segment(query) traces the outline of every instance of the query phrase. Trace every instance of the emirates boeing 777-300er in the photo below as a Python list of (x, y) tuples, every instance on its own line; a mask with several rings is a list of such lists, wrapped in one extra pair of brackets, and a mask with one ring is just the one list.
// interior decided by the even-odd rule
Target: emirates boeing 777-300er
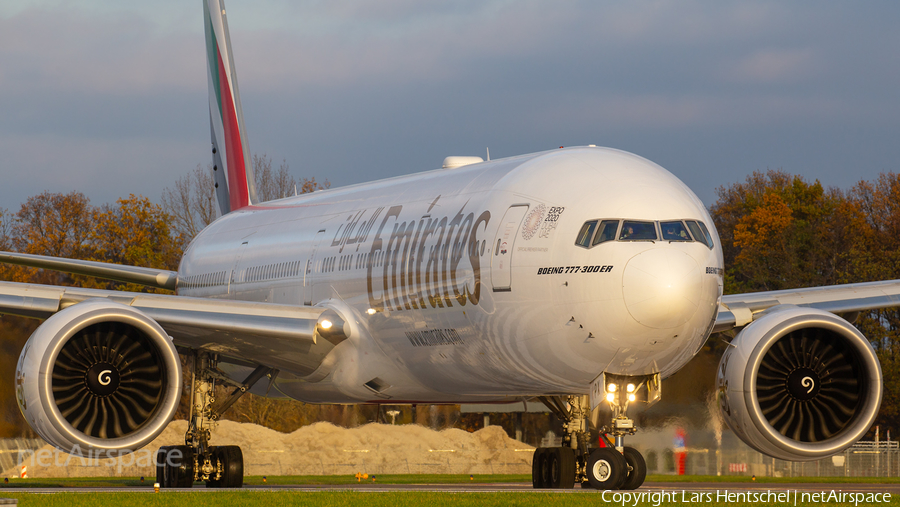
[[(532, 478), (535, 488), (570, 488), (576, 483), (604, 489), (640, 487), (647, 471), (641, 454), (624, 442), (637, 432), (628, 408), (660, 400), (662, 380), (686, 365), (713, 332), (736, 330), (717, 372), (718, 401), (728, 426), (746, 443), (764, 454), (786, 460), (812, 460), (838, 453), (857, 441), (870, 427), (880, 407), (883, 385), (881, 367), (871, 345), (852, 323), (860, 311), (900, 305), (900, 281), (895, 281), (723, 296), (723, 256), (719, 237), (707, 209), (687, 186), (663, 168), (634, 154), (596, 146), (574, 147), (486, 161), (476, 157), (448, 157), (440, 169), (265, 202), (256, 199), (223, 0), (204, 0), (213, 168), (220, 217), (195, 237), (186, 250), (177, 272), (7, 252), (0, 253), (0, 261), (175, 290), (169, 295), (0, 282), (0, 313), (45, 319), (21, 351), (15, 381), (17, 401), (30, 427), (60, 450), (113, 456), (139, 449), (153, 440), (172, 419), (183, 393), (181, 355), (190, 367), (191, 415), (184, 446), (166, 446), (156, 452), (158, 477), (163, 487), (190, 487), (195, 480), (219, 487), (241, 487), (244, 463), (239, 446), (210, 445), (210, 425), (244, 392), (288, 397), (310, 403), (379, 404), (506, 402), (538, 399), (564, 422), (562, 446), (535, 450)], [(212, 400), (215, 385), (234, 388), (229, 399)]]

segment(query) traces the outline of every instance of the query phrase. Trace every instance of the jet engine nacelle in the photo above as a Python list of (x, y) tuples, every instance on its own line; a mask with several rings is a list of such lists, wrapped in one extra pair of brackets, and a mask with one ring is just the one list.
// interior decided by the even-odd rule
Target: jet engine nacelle
[(178, 405), (181, 391), (181, 367), (178, 354), (169, 336), (153, 319), (136, 309), (104, 299), (93, 299), (73, 305), (49, 317), (29, 338), (19, 358), (16, 374), (16, 395), (21, 412), (31, 427), (44, 439), (64, 452), (102, 457), (124, 454), (141, 448), (162, 432), (173, 417)]
[(835, 454), (852, 445), (869, 430), (877, 414), (881, 403), (883, 387), (880, 363), (870, 343), (853, 325), (838, 316), (824, 311), (787, 305), (779, 305), (768, 310), (741, 331), (726, 350), (719, 365), (717, 379), (719, 404), (728, 426), (748, 445), (767, 455), (790, 461), (808, 461)]

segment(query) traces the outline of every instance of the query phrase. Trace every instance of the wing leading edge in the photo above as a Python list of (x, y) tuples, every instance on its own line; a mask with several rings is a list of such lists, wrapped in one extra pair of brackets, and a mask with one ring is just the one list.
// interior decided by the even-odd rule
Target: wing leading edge
[(836, 314), (849, 316), (858, 312), (883, 308), (900, 306), (900, 279), (875, 282), (751, 293), (727, 295), (722, 297), (714, 332), (720, 332), (747, 325), (754, 320), (754, 315), (774, 306), (786, 304), (819, 309)]
[(162, 289), (175, 290), (177, 286), (177, 272), (143, 267), (131, 266), (83, 260), (9, 252), (0, 252), (0, 262), (37, 268), (54, 270), (73, 274), (90, 276), (122, 282), (139, 284)]
[[(215, 352), (227, 356), (270, 366), (302, 376), (310, 375), (320, 364), (326, 353), (346, 338), (344, 319), (335, 311), (328, 308), (197, 298), (178, 296), (6, 282), (0, 282), (0, 313), (43, 319), (80, 302), (99, 298), (138, 309), (160, 324), (171, 337), (176, 345)], [(322, 323), (328, 319), (331, 324), (323, 328)]]

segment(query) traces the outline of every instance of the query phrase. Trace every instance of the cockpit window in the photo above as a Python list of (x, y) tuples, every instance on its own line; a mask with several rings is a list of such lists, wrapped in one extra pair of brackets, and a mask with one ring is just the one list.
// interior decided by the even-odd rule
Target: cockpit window
[(586, 248), (590, 247), (591, 238), (595, 229), (597, 225), (597, 221), (595, 219), (594, 221), (586, 222), (582, 227), (580, 231), (576, 240), (576, 245), (582, 246)]
[(596, 219), (585, 222), (582, 226), (575, 241), (576, 245), (586, 248), (590, 248), (609, 241), (654, 241), (658, 239), (671, 242), (697, 242), (705, 245), (711, 249), (715, 247), (709, 230), (703, 222), (695, 220), (672, 220), (660, 222), (630, 220), (608, 219), (602, 220)]
[(706, 241), (707, 246), (712, 249), (714, 245), (711, 235), (706, 225), (701, 221), (697, 221), (702, 230), (704, 234)]
[(592, 246), (615, 239), (619, 221), (617, 220), (605, 220), (600, 222), (600, 225), (592, 243)]
[(702, 222), (694, 221), (685, 221), (692, 234), (697, 241), (705, 244), (709, 248), (713, 247), (712, 241), (706, 226)]
[(684, 224), (680, 221), (672, 221), (668, 222), (661, 222), (660, 225), (663, 241), (690, 241), (692, 240)]
[(618, 239), (628, 241), (653, 240), (657, 240), (657, 236), (655, 224), (652, 222), (625, 221)]

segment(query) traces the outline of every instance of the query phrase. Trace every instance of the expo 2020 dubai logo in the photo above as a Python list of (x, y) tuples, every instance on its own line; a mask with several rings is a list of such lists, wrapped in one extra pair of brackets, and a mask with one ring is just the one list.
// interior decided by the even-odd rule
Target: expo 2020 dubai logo
[(546, 208), (543, 204), (539, 204), (526, 216), (522, 231), (523, 240), (528, 240), (532, 238), (540, 226), (541, 225)]

